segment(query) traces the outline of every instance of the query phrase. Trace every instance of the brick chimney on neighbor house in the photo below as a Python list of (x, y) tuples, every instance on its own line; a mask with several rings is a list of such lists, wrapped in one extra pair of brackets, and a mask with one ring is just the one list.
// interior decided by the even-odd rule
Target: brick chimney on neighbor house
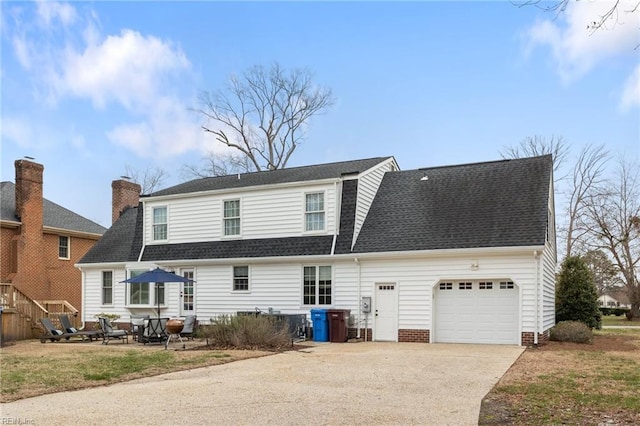
[(17, 268), (13, 282), (28, 296), (36, 300), (48, 298), (49, 292), (44, 255), (43, 226), (43, 176), (44, 166), (28, 160), (15, 160), (15, 201), (16, 213), (21, 223), (20, 234), (16, 236)]
[(127, 207), (134, 207), (138, 206), (141, 189), (139, 184), (123, 179), (112, 181), (112, 223), (115, 223)]

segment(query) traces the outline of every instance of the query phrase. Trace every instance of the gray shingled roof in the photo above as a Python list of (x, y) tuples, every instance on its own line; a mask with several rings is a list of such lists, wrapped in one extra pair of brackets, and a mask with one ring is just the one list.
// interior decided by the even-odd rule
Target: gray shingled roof
[(117, 221), (106, 231), (102, 237), (82, 258), (78, 263), (84, 264), (91, 263), (103, 263), (136, 261), (142, 245), (141, 233), (142, 227), (142, 208), (138, 207), (132, 207), (125, 210)]
[(225, 189), (229, 189), (263, 185), (337, 178), (343, 175), (359, 172), (363, 172), (392, 157), (378, 157), (373, 158), (315, 165), (241, 174), (239, 179), (237, 174), (225, 176), (197, 179), (155, 192), (149, 196), (159, 196)]
[[(552, 167), (551, 156), (386, 173), (354, 248), (354, 252), (404, 251), (438, 249), (543, 245), (546, 233), (548, 193)], [(332, 236), (301, 237), (203, 242), (179, 244), (152, 245), (145, 248), (142, 260), (151, 261), (310, 255), (325, 255), (331, 252)], [(141, 203), (137, 208), (128, 209), (81, 260), (80, 264), (137, 261), (142, 245), (143, 208)], [(349, 253), (354, 223), (358, 181), (344, 181), (343, 187), (340, 231), (335, 250), (336, 254)], [(200, 183), (193, 186), (168, 188), (175, 193), (206, 190), (215, 188), (211, 184), (205, 189)], [(348, 162), (367, 166), (371, 160)], [(425, 174), (429, 180), (420, 180)]]
[(250, 258), (288, 256), (327, 255), (331, 253), (333, 236), (314, 236), (298, 237), (220, 241), (146, 246), (141, 261), (180, 260), (207, 259), (238, 258)]
[[(99, 234), (104, 234), (106, 228), (55, 203), (50, 201), (45, 198), (43, 201), (43, 225), (47, 227), (57, 228), (72, 231)], [(15, 196), (15, 184), (11, 182), (0, 182), (0, 216), (2, 220), (20, 222), (16, 215)]]
[[(541, 245), (545, 243), (549, 187), (552, 170), (552, 156), (537, 157), (386, 173), (354, 247), (354, 253), (375, 252)], [(429, 180), (422, 180), (425, 175)]]

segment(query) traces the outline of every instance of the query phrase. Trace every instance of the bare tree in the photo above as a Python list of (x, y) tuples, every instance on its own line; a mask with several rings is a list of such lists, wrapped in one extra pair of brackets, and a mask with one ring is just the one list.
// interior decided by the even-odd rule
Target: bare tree
[(141, 194), (150, 194), (160, 187), (169, 176), (169, 175), (165, 170), (158, 168), (150, 168), (148, 167), (142, 172), (129, 165), (125, 165), (125, 174), (134, 182), (141, 186)]
[[(333, 104), (332, 91), (313, 85), (311, 72), (303, 69), (295, 69), (288, 72), (282, 69), (278, 64), (273, 64), (269, 70), (262, 66), (253, 66), (240, 78), (232, 75), (229, 85), (223, 90), (204, 92), (200, 95), (200, 112), (207, 121), (202, 127), (204, 131), (212, 134), (217, 142), (235, 150), (241, 157), (245, 157), (253, 171), (270, 170), (284, 168), (295, 150), (305, 138), (308, 123), (313, 116), (323, 112)], [(218, 162), (228, 162), (228, 158), (223, 158)], [(236, 156), (230, 158), (238, 160)], [(237, 163), (230, 166), (237, 167)]]
[(609, 156), (603, 145), (598, 146), (588, 145), (582, 149), (574, 167), (567, 193), (567, 220), (565, 232), (566, 242), (566, 256), (571, 256), (576, 243), (584, 245), (586, 243), (584, 239), (589, 237), (588, 227), (583, 225), (581, 218), (585, 216), (587, 206), (585, 204), (588, 198), (600, 191), (605, 180), (603, 176), (605, 166)]
[(530, 136), (522, 140), (518, 145), (510, 147), (505, 147), (500, 151), (500, 155), (504, 158), (518, 158), (551, 154), (554, 161), (554, 180), (558, 181), (565, 177), (559, 177), (559, 171), (566, 160), (569, 153), (569, 146), (562, 136), (558, 137), (553, 135), (548, 138), (538, 135)]
[(636, 164), (631, 164), (622, 159), (615, 181), (610, 181), (607, 190), (591, 196), (587, 205), (588, 216), (585, 220), (594, 239), (594, 249), (604, 250), (610, 256), (623, 284), (626, 288), (628, 296), (632, 306), (632, 314), (640, 318), (640, 282), (638, 278), (640, 267), (640, 167)]
[(221, 176), (239, 173), (244, 173), (252, 171), (252, 167), (247, 156), (227, 154), (219, 155), (212, 152), (202, 158), (200, 164), (192, 165), (186, 164), (181, 167), (181, 177), (185, 180), (216, 176)]
[[(614, 0), (609, 2), (611, 6), (606, 9), (602, 15), (596, 17), (591, 21), (585, 22), (585, 27), (592, 32), (605, 28), (609, 28), (619, 24), (620, 13), (636, 13), (640, 11), (640, 1), (636, 0)], [(579, 1), (577, 0), (557, 0), (552, 2), (540, 0), (525, 0), (523, 1), (511, 1), (519, 7), (534, 6), (546, 12), (551, 12), (556, 14), (556, 16), (564, 12), (571, 1)]]

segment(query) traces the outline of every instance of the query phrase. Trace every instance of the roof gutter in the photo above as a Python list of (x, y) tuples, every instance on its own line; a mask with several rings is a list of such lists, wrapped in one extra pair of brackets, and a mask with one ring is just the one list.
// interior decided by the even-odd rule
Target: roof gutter
[(257, 189), (264, 190), (282, 188), (305, 187), (303, 186), (329, 184), (336, 182), (340, 182), (342, 178), (328, 178), (325, 179), (289, 182), (261, 185), (255, 185), (243, 187), (228, 188), (189, 192), (167, 195), (152, 196), (152, 195), (141, 197), (140, 201), (163, 201), (184, 198), (189, 198), (201, 196), (218, 195), (222, 195), (231, 193), (236, 194), (243, 192), (249, 192), (254, 191)]

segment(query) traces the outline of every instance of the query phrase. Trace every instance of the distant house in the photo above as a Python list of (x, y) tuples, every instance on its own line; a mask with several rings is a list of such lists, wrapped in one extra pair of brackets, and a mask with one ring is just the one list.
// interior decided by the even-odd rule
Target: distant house
[[(393, 157), (383, 157), (194, 180), (142, 197), (135, 207), (128, 208), (78, 264), (83, 274), (84, 321), (92, 321), (98, 312), (119, 314), (125, 323), (132, 314), (154, 314), (157, 303), (164, 317), (196, 314), (203, 323), (216, 315), (271, 308), (285, 314), (308, 314), (312, 308), (350, 309), (349, 335), (379, 341), (487, 343), (530, 345), (546, 341), (555, 322), (554, 280), (556, 261), (555, 222), (551, 155), (529, 158), (401, 171)], [(196, 280), (191, 284), (124, 284), (120, 282), (157, 266)]]
[[(43, 165), (27, 160), (17, 160), (15, 164), (16, 182), (0, 182), (1, 197), (0, 204), (0, 251), (1, 255), (0, 272), (0, 280), (3, 286), (1, 296), (4, 307), (14, 307), (16, 295), (14, 289), (26, 297), (42, 304), (46, 301), (65, 301), (77, 310), (82, 309), (81, 290), (82, 280), (80, 271), (74, 265), (87, 253), (107, 229), (43, 197)], [(30, 320), (37, 323), (35, 319)]]
[(622, 290), (614, 291), (609, 294), (600, 295), (598, 299), (599, 306), (603, 307), (612, 308), (630, 308), (631, 306), (628, 298), (623, 289)]

